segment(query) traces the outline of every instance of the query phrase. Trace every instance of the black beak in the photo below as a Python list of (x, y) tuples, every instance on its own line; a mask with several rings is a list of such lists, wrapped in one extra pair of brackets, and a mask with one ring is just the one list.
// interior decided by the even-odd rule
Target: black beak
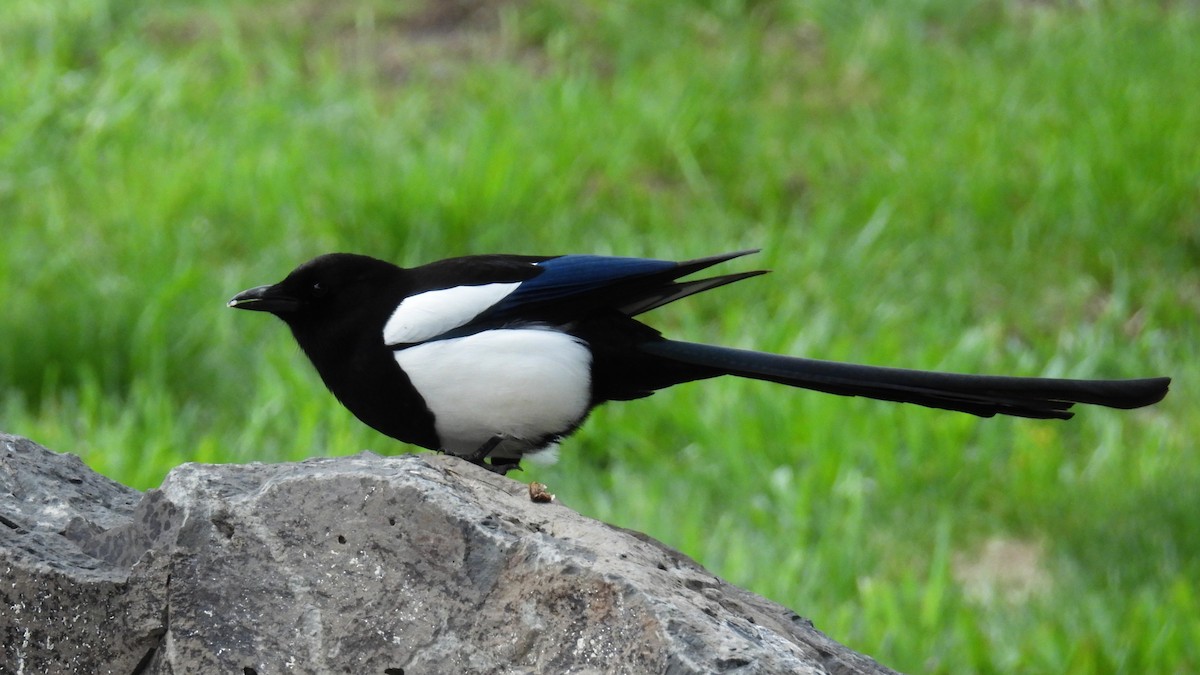
[(276, 285), (267, 285), (248, 289), (236, 295), (228, 302), (228, 306), (232, 308), (267, 312), (275, 314), (281, 314), (294, 312), (300, 308), (300, 300), (284, 292)]

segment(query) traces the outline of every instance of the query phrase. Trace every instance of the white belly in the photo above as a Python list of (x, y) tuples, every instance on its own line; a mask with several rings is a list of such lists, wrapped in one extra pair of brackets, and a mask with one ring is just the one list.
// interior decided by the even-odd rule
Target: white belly
[(491, 454), (505, 456), (542, 447), (542, 438), (570, 430), (581, 421), (589, 409), (591, 353), (583, 343), (567, 334), (541, 329), (502, 329), (412, 346), (395, 352), (395, 358), (432, 411), (443, 450), (453, 454), (469, 454), (497, 435), (507, 440)]

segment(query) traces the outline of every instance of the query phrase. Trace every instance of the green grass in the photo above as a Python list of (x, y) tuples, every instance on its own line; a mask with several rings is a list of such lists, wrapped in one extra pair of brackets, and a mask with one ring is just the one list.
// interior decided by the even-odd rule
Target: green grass
[(278, 279), (299, 261), (332, 249), (361, 251), (408, 264), (471, 252), (587, 252), (682, 257), (762, 246), (752, 263), (776, 272), (654, 313), (647, 320), (677, 337), (828, 358), (956, 371), (1085, 377), (1175, 376), (1173, 392), (1162, 405), (1130, 413), (1086, 408), (1071, 422), (987, 419), (728, 380), (679, 387), (646, 400), (603, 408), (564, 447), (559, 465), (527, 471), (579, 511), (651, 534), (691, 555), (720, 575), (799, 611), (832, 636), (897, 668), (913, 672), (1184, 673), (1200, 670), (1200, 459), (1195, 451), (1200, 298), (1200, 13), (1193, 3), (949, 2), (502, 2), (464, 13), (380, 0), (233, 3), (225, 0), (7, 0), (0, 14), (0, 429), (75, 453), (104, 474), (145, 489), (180, 462), (274, 461), (408, 448), (365, 429), (332, 401), (279, 322), (224, 309), (234, 291)]

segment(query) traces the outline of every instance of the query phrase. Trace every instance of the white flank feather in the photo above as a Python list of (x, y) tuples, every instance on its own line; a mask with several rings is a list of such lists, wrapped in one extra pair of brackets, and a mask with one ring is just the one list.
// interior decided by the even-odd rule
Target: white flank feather
[(445, 451), (455, 454), (469, 454), (497, 435), (505, 439), (492, 454), (506, 457), (506, 446), (519, 452), (534, 449), (530, 444), (575, 427), (589, 410), (591, 353), (584, 343), (571, 336), (556, 331), (530, 328), (493, 330), (458, 338), (430, 342), (395, 351), (395, 358), (434, 414), (436, 430)]

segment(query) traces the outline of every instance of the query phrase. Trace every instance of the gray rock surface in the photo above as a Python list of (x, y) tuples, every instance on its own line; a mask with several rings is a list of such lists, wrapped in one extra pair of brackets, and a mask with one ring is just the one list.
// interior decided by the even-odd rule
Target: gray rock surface
[(274, 465), (183, 465), (172, 471), (159, 489), (141, 493), (95, 474), (74, 456), (54, 453), (24, 439), (0, 434), (0, 634), (4, 641), (1, 673), (405, 673), (887, 673), (891, 671), (827, 638), (801, 616), (716, 578), (690, 559), (643, 535), (606, 525), (555, 503), (533, 503), (526, 485), (444, 456), (379, 457), (371, 454)]

